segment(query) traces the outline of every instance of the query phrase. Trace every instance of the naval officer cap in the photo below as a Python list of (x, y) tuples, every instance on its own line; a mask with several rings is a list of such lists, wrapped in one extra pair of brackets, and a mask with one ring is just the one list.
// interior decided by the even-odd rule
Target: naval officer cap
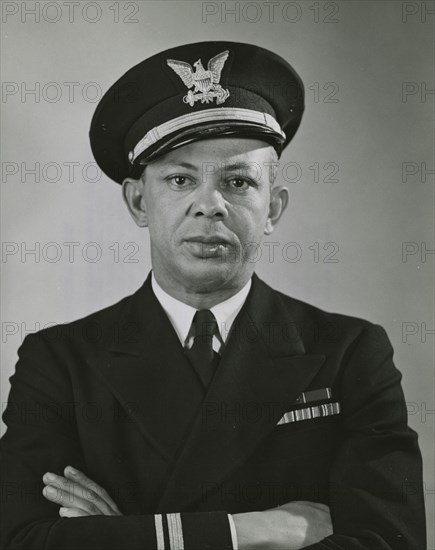
[(138, 178), (146, 164), (171, 150), (196, 140), (222, 136), (249, 137), (263, 140), (271, 144), (279, 155), (297, 131), (304, 111), (304, 91), (302, 81), (289, 63), (275, 53), (255, 45), (233, 42), (212, 41), (182, 45), (159, 53), (139, 63), (123, 75), (103, 96), (97, 107), (91, 123), (90, 134), (91, 147), (97, 163), (108, 177), (119, 183), (129, 176)]

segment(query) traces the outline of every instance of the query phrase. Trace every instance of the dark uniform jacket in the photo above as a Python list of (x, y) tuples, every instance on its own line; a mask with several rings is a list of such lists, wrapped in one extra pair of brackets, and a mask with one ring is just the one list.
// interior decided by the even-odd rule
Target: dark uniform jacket
[[(251, 291), (233, 326), (214, 378), (206, 393), (186, 358), (176, 333), (151, 289), (150, 276), (140, 290), (114, 305), (78, 321), (28, 335), (22, 344), (4, 419), (8, 427), (2, 442), (3, 466), (3, 548), (26, 550), (143, 550), (157, 548), (154, 514), (181, 513), (185, 549), (232, 548), (227, 513), (265, 510), (293, 500), (317, 501), (329, 505), (335, 534), (307, 548), (311, 550), (424, 550), (425, 540), (421, 463), (416, 434), (408, 428), (400, 374), (392, 363), (392, 348), (382, 328), (359, 319), (325, 312), (275, 291), (254, 276)], [(59, 507), (42, 497), (42, 476), (47, 470), (62, 475), (66, 464), (78, 468), (108, 491), (124, 515), (117, 517), (58, 518)]]

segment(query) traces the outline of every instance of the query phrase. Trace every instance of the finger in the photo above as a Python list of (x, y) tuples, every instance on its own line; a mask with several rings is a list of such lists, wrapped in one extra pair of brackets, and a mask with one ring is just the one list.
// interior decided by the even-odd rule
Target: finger
[(80, 507), (84, 511), (86, 511), (86, 507), (84, 502), (82, 503), (78, 497), (73, 495), (72, 492), (68, 492), (64, 491), (58, 487), (48, 485), (44, 487), (42, 492), (44, 497), (51, 502), (55, 503), (62, 507)]
[(70, 504), (71, 498), (80, 503), (80, 508), (83, 508), (83, 502), (88, 502), (91, 506), (87, 506), (93, 513), (96, 507), (101, 515), (113, 515), (113, 510), (98, 494), (94, 492), (88, 487), (86, 487), (77, 482), (72, 481), (61, 476), (48, 472), (42, 477), (45, 484), (58, 489), (59, 495), (63, 495), (66, 504)]
[(89, 478), (84, 474), (80, 471), (76, 469), (71, 466), (67, 466), (64, 471), (65, 476), (69, 479), (73, 481), (77, 482), (86, 487), (88, 487), (97, 494), (115, 511), (120, 513), (117, 505), (105, 489)]
[(319, 513), (317, 512), (329, 514), (330, 510), (328, 506), (322, 503), (306, 501), (292, 501), (279, 506), (276, 508), (281, 508), (295, 514), (302, 514), (314, 512)]
[(320, 510), (329, 513), (330, 509), (328, 505), (319, 502), (303, 501), (296, 501), (297, 503), (307, 507), (307, 508), (311, 508)]
[(91, 514), (89, 514), (83, 510), (76, 508), (68, 508), (62, 507), (59, 509), (59, 513), (60, 517), (70, 518), (71, 517), (86, 517), (90, 515)]
[(60, 506), (68, 508), (78, 508), (87, 513), (87, 515), (111, 515), (114, 513), (112, 512), (105, 514), (91, 501), (85, 499), (75, 494), (70, 490), (65, 490), (48, 484), (43, 490), (43, 496), (48, 500)]

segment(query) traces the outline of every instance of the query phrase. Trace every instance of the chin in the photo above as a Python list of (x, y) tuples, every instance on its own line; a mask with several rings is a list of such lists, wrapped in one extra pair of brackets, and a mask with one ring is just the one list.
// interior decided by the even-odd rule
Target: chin
[(238, 279), (243, 280), (242, 273), (238, 270), (234, 269), (234, 264), (227, 264), (221, 263), (213, 265), (208, 262), (201, 262), (203, 265), (191, 265), (187, 273), (183, 272), (188, 276), (184, 280), (189, 280), (189, 287), (197, 293), (208, 293), (222, 288), (229, 284), (234, 284)]

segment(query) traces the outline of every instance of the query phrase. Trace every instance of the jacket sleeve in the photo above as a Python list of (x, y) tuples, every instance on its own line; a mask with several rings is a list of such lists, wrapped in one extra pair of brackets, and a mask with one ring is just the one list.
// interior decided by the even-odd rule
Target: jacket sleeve
[(307, 546), (305, 550), (425, 550), (426, 542), (421, 456), (418, 446), (416, 433), (407, 426), (406, 405), (400, 383), (401, 375), (392, 362), (393, 350), (385, 332), (380, 326), (368, 325), (358, 338), (344, 363), (341, 384), (342, 421), (340, 442), (330, 473), (330, 507), (334, 534), (313, 545)]
[(45, 472), (50, 471), (62, 474), (64, 467), (71, 463), (86, 473), (86, 466), (75, 421), (73, 394), (67, 370), (52, 354), (51, 346), (38, 333), (27, 336), (19, 351), (19, 360), (11, 380), (11, 389), (7, 407), (3, 415), (7, 430), (1, 441), (2, 506), (0, 547), (5, 550), (101, 550), (144, 550), (163, 549), (178, 550), (233, 549), (227, 512), (181, 513), (154, 515), (96, 516), (73, 518), (59, 518), (59, 507), (45, 499), (42, 494), (43, 484), (42, 477)]

